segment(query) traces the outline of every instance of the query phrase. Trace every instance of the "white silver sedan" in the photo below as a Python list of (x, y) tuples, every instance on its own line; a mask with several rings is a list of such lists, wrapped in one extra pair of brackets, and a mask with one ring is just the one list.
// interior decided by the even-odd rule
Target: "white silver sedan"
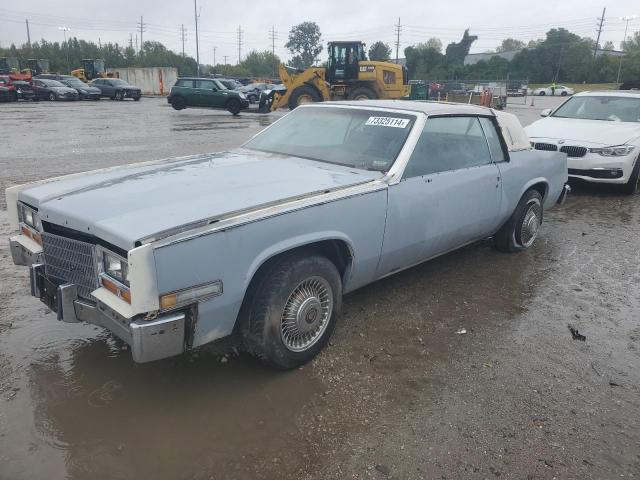
[(556, 96), (570, 96), (575, 94), (574, 89), (563, 85), (556, 85), (555, 89), (551, 86), (538, 88), (533, 91), (533, 95), (542, 96), (548, 95), (551, 96), (555, 95)]
[(558, 151), (568, 154), (568, 176), (591, 182), (618, 184), (625, 192), (632, 194), (638, 191), (640, 178), (640, 93), (620, 91), (580, 92), (553, 110), (549, 109), (541, 111), (543, 118), (526, 127), (526, 132), (537, 150)]

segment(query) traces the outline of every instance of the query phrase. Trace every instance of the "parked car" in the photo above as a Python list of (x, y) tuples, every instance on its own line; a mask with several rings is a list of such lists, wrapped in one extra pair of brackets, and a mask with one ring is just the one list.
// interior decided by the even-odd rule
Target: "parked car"
[(640, 81), (628, 81), (621, 84), (620, 89), (621, 90), (640, 90)]
[(236, 115), (241, 111), (249, 107), (249, 102), (246, 97), (242, 92), (227, 89), (224, 84), (217, 79), (188, 77), (178, 79), (170, 91), (167, 101), (174, 109), (179, 110), (189, 107), (204, 107), (223, 108)]
[(533, 95), (543, 96), (547, 95), (552, 96), (550, 95), (561, 96), (567, 96), (574, 95), (575, 93), (574, 89), (561, 85), (557, 85), (554, 90), (551, 86), (538, 88), (533, 90)]
[(100, 89), (96, 87), (86, 84), (76, 77), (72, 76), (63, 76), (59, 81), (64, 85), (74, 89), (77, 91), (80, 100), (100, 100), (102, 93)]
[(266, 90), (274, 90), (274, 84), (262, 83), (254, 83), (247, 85), (245, 85), (238, 90), (245, 94), (250, 103), (257, 103), (259, 100), (262, 92)]
[(18, 100), (18, 95), (17, 90), (13, 83), (9, 77), (10, 76), (2, 75), (0, 77), (0, 85), (3, 89), (0, 95), (0, 100), (7, 102), (16, 101)]
[(603, 91), (578, 93), (555, 109), (546, 109), (540, 113), (544, 117), (525, 128), (537, 150), (558, 151), (568, 154), (568, 173), (570, 177), (590, 182), (617, 184), (627, 193), (632, 194), (637, 192), (640, 167), (640, 92)]
[(12, 84), (16, 90), (18, 100), (26, 100), (37, 101), (36, 94), (32, 86), (29, 82), (23, 81), (13, 81)]
[(38, 99), (47, 99), (51, 101), (68, 100), (78, 100), (79, 96), (76, 90), (66, 86), (55, 80), (39, 78), (33, 79), (32, 83), (35, 94)]
[(113, 100), (123, 100), (127, 98), (131, 98), (136, 101), (139, 101), (141, 97), (141, 89), (135, 86), (129, 84), (124, 80), (116, 78), (99, 78), (93, 80), (90, 85), (97, 88), (101, 91), (101, 96), (109, 98)]
[(172, 356), (235, 334), (246, 350), (277, 368), (293, 368), (311, 360), (326, 344), (334, 328), (344, 294), (399, 271), (491, 235), (498, 251), (511, 252), (529, 249), (538, 237), (544, 210), (563, 200), (567, 191), (566, 155), (534, 150), (515, 116), (472, 105), (385, 101), (354, 101), (302, 105), (235, 150), (112, 168), (9, 188), (6, 193), (10, 224), (19, 232), (9, 240), (14, 263), (31, 267), (31, 292), (67, 322), (88, 322), (105, 327), (131, 345), (134, 361), (144, 362)]

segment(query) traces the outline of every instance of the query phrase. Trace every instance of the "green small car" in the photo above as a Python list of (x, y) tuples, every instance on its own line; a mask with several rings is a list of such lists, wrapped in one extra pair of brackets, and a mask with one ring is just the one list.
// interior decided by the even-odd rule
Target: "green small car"
[(174, 109), (179, 110), (189, 107), (201, 107), (224, 108), (234, 115), (237, 115), (240, 111), (249, 107), (249, 101), (243, 93), (236, 91), (227, 89), (219, 80), (211, 78), (184, 77), (178, 79), (170, 91), (167, 101)]

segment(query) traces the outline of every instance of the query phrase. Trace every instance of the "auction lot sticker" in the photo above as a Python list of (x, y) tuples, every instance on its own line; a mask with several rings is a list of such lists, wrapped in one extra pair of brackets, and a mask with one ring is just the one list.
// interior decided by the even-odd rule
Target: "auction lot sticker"
[(369, 117), (365, 124), (366, 125), (381, 126), (397, 128), (405, 128), (409, 124), (410, 120), (405, 118), (383, 117), (373, 116)]

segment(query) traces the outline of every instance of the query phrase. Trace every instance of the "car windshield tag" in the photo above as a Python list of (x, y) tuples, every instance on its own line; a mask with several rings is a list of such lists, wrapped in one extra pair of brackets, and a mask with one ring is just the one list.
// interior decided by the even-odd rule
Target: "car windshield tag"
[(380, 126), (390, 127), (397, 128), (405, 128), (409, 123), (409, 119), (389, 117), (381, 117), (373, 116), (369, 117), (365, 124), (365, 125)]

